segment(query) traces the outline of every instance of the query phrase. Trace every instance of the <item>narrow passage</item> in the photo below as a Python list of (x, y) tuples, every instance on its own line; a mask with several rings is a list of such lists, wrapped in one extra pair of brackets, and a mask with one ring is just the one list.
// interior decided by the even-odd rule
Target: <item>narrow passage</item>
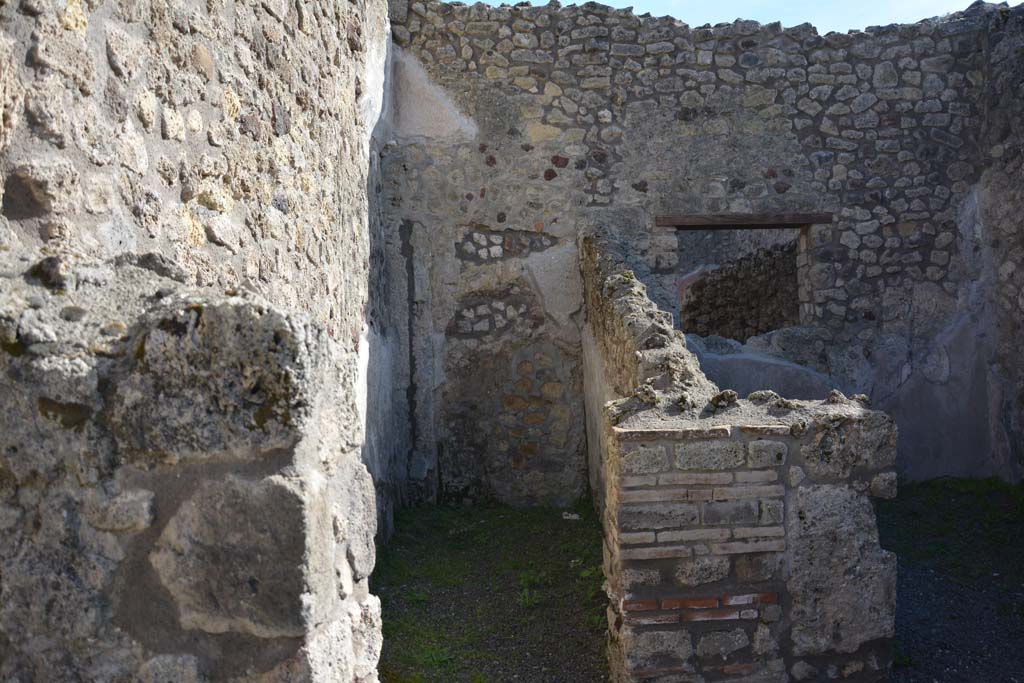
[(543, 508), (477, 507), (421, 507), (401, 512), (394, 535), (379, 557), (371, 588), (383, 601), (384, 647), (379, 669), (382, 683), (594, 683), (607, 680), (605, 596), (602, 590), (601, 553), (602, 534), (599, 522), (589, 505), (567, 511)]

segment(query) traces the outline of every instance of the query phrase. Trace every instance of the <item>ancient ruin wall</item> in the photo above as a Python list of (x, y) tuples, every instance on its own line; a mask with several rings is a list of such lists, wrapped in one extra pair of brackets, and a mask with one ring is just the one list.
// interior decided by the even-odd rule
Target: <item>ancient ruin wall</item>
[(1019, 341), (1024, 330), (1024, 219), (1024, 104), (1024, 15), (1016, 13), (1002, 31), (992, 35), (991, 68), (986, 90), (987, 110), (984, 142), (993, 161), (976, 188), (975, 201), (964, 213), (975, 213), (963, 222), (979, 258), (972, 264), (982, 272), (981, 279), (994, 290), (984, 313), (994, 318), (994, 339), (987, 339), (982, 348), (994, 350), (987, 374), (992, 387), (990, 419), (993, 424), (990, 451), (992, 461), (1007, 464), (1013, 478), (1024, 479), (1024, 394), (1021, 389), (1024, 378), (1024, 360), (1019, 352)]
[[(994, 146), (982, 143), (990, 118), (1007, 119), (1014, 98), (995, 94), (996, 61), (1020, 32), (1020, 10), (982, 4), (943, 19), (823, 36), (807, 25), (788, 28), (745, 21), (696, 29), (671, 18), (644, 17), (599, 5), (495, 7), (416, 1), (396, 14), (395, 37), (405, 63), (416, 65), (470, 125), (455, 139), (430, 141), (437, 129), (424, 127), (396, 147), (388, 165), (396, 209), (427, 234), (449, 233), (432, 247), (437, 275), (432, 283), (435, 343), (447, 349), (441, 334), (455, 314), (454, 294), (472, 286), (454, 274), (465, 225), (497, 232), (538, 230), (562, 239), (599, 214), (631, 240), (631, 266), (664, 310), (675, 309), (680, 241), (671, 229), (653, 227), (655, 214), (678, 213), (833, 211), (836, 222), (809, 231), (800, 327), (760, 349), (810, 367), (850, 393), (863, 392), (884, 409), (902, 408), (902, 468), (912, 476), (1012, 473), (1010, 461), (979, 457), (974, 444), (1009, 438), (999, 421), (974, 409), (997, 401), (986, 364), (965, 352), (964, 312), (979, 279), (970, 265), (975, 243), (965, 235), (963, 209), (984, 169), (995, 163)], [(557, 271), (574, 270), (574, 256), (556, 250), (546, 255)], [(458, 364), (446, 362), (446, 378), (459, 375)], [(946, 427), (939, 438), (930, 426), (936, 418)], [(507, 278), (496, 262), (489, 272)]]
[[(399, 50), (393, 62), (392, 105), (382, 162), (386, 202), (391, 209), (389, 237), (402, 246), (407, 266), (400, 275), (406, 284), (410, 306), (415, 413), (418, 438), (411, 477), (419, 477), (424, 493), (450, 500), (491, 498), (514, 503), (568, 504), (585, 492), (582, 386), (579, 331), (574, 319), (581, 305), (579, 277), (575, 262), (574, 188), (558, 197), (537, 186), (545, 167), (533, 162), (534, 171), (518, 166), (522, 140), (505, 140), (506, 123), (475, 110), (461, 112), (452, 91), (438, 87), (415, 61)], [(543, 164), (567, 165), (567, 156)]]
[[(940, 227), (949, 236), (917, 257), (901, 258), (939, 237), (941, 216), (970, 185), (954, 185), (980, 170), (975, 145), (980, 126), (984, 33), (1002, 15), (988, 5), (968, 16), (822, 37), (807, 25), (791, 28), (747, 22), (696, 29), (671, 18), (642, 17), (598, 5), (498, 8), (414, 2), (404, 28), (394, 34), (475, 121), (501, 100), (507, 110), (492, 131), (505, 137), (523, 136), (531, 158), (539, 138), (578, 144), (564, 171), (550, 163), (546, 182), (562, 191), (567, 176), (585, 188), (587, 204), (635, 206), (649, 213), (777, 212), (798, 209), (844, 210), (834, 229), (822, 231), (820, 247), (855, 249), (857, 256), (822, 278), (814, 290), (835, 289), (835, 275), (867, 281), (920, 265), (922, 279), (942, 283), (948, 271), (929, 250), (948, 247), (954, 225)], [(674, 233), (654, 234), (645, 220), (636, 246), (654, 272), (673, 267)], [(843, 319), (846, 311), (826, 304), (840, 300), (826, 293), (814, 301), (816, 317)], [(839, 241), (847, 232), (864, 240), (871, 227), (883, 240), (850, 246)], [(903, 222), (921, 236), (886, 242)], [(878, 219), (874, 226), (853, 224)]]
[(656, 309), (613, 245), (599, 236), (584, 239), (582, 261), (587, 303), (587, 380), (601, 382), (611, 401), (595, 406), (602, 412), (590, 424), (602, 431), (590, 448), (591, 467), (601, 487), (613, 680), (828, 681), (841, 674), (845, 680), (888, 681), (895, 613), (895, 556), (880, 549), (871, 496), (895, 496), (896, 429), (892, 419), (836, 392), (825, 402), (792, 402), (766, 390), (743, 399), (717, 389), (702, 377), (679, 332), (665, 327), (666, 314)]
[(383, 2), (69, 2), (0, 4), (0, 183), (3, 187), (0, 256), (0, 679), (15, 681), (373, 680), (380, 643), (379, 605), (366, 586), (374, 562), (375, 498), (370, 472), (379, 480), (378, 496), (397, 490), (404, 475), (404, 431), (383, 423), (365, 439), (366, 389), (395, 368), (379, 340), (393, 325), (364, 332), (370, 264), (369, 214), (378, 182), (369, 161), (371, 136), (381, 105), (389, 31)]
[(796, 243), (763, 249), (705, 272), (700, 272), (681, 282), (679, 326), (685, 333), (704, 336), (715, 335), (743, 341), (752, 336), (799, 324)]

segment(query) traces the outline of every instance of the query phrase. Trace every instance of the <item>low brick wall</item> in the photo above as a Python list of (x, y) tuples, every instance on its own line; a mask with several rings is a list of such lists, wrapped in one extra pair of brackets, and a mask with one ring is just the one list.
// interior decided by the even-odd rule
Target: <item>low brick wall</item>
[(890, 418), (836, 392), (824, 402), (791, 402), (770, 391), (756, 392), (744, 401), (706, 381), (677, 331), (664, 331), (662, 315), (620, 265), (613, 242), (590, 236), (583, 243), (583, 270), (588, 302), (588, 328), (598, 352), (588, 355), (587, 381), (601, 374), (619, 398), (603, 404), (602, 437), (591, 450), (592, 469), (598, 469), (605, 530), (605, 570), (608, 582), (613, 681), (619, 682), (832, 680), (875, 681), (886, 679), (890, 668), (895, 604), (895, 556), (880, 548), (870, 495), (894, 496), (896, 427)]

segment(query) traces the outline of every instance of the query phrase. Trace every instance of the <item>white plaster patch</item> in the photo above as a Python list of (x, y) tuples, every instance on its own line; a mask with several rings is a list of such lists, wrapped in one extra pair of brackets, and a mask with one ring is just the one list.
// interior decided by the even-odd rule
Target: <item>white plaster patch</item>
[(368, 325), (364, 324), (360, 332), (357, 356), (358, 375), (355, 384), (355, 402), (360, 424), (364, 433), (367, 427), (369, 370), (370, 352), (370, 331)]
[(566, 241), (546, 251), (531, 255), (525, 262), (525, 267), (532, 277), (537, 293), (543, 301), (545, 311), (550, 315), (562, 326), (571, 327), (570, 316), (581, 308), (583, 303), (582, 282), (578, 274), (577, 248), (574, 243)]
[(433, 83), (419, 61), (396, 46), (392, 54), (393, 60), (392, 102), (394, 106), (393, 115), (393, 134), (398, 138), (424, 137), (438, 139), (473, 139), (479, 130), (470, 118), (463, 114), (440, 87)]
[(363, 91), (358, 101), (358, 105), (363, 126), (363, 139), (364, 149), (369, 149), (370, 140), (379, 120), (385, 113), (387, 80), (391, 73), (390, 36), (390, 29), (386, 28), (384, 37), (380, 40), (367, 41), (366, 60), (363, 72)]

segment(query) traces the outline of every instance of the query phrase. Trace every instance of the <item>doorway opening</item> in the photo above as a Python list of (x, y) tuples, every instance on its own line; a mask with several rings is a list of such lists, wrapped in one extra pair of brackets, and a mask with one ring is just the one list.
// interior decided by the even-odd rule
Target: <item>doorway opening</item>
[(721, 215), (668, 215), (656, 217), (656, 226), (676, 228), (678, 243), (677, 298), (679, 328), (689, 334), (723, 337), (743, 343), (752, 336), (801, 324), (801, 304), (809, 302), (809, 290), (805, 285), (809, 260), (806, 253), (810, 225), (832, 222), (832, 214), (789, 214), (767, 215), (725, 214)]

